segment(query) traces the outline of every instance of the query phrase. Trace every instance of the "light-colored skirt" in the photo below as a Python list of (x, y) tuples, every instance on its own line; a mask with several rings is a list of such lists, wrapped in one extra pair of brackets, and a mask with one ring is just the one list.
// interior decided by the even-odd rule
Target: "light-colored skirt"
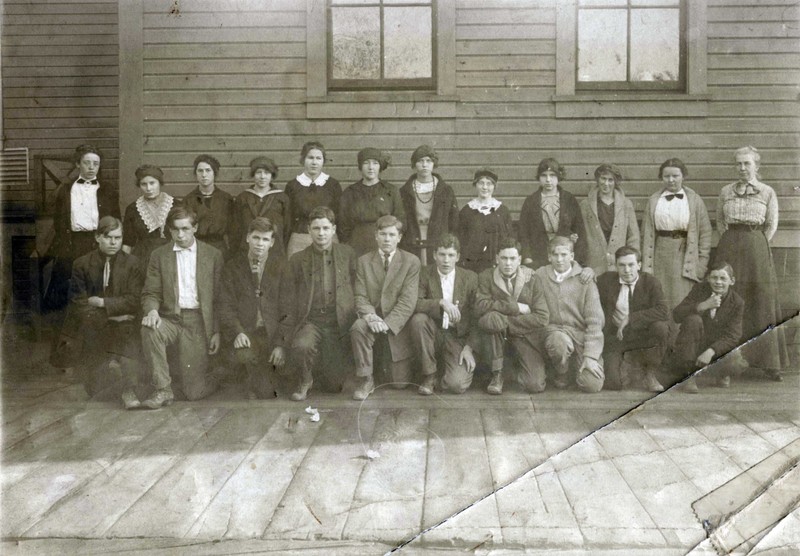
[[(291, 257), (294, 254), (303, 250), (312, 244), (312, 239), (310, 234), (297, 233), (293, 232), (290, 237), (287, 248), (287, 259)], [(334, 243), (338, 243), (338, 237), (334, 234), (333, 241)]]
[(682, 275), (687, 243), (686, 238), (657, 237), (655, 242), (654, 251), (653, 274), (661, 283), (668, 308), (670, 312), (685, 298), (692, 289), (696, 281), (686, 278)]

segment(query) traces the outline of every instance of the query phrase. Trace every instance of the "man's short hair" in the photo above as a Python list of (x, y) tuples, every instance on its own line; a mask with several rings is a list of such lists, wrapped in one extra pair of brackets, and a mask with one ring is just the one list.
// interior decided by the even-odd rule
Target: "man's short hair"
[(615, 261), (623, 257), (630, 255), (635, 255), (637, 262), (641, 262), (641, 254), (639, 250), (635, 248), (625, 245), (616, 250), (615, 255)]
[(567, 237), (561, 236), (556, 236), (549, 241), (548, 248), (548, 253), (551, 254), (553, 253), (556, 247), (565, 246), (570, 248), (570, 252), (574, 253), (574, 245), (571, 239)]
[(307, 218), (309, 225), (313, 220), (320, 219), (328, 219), (334, 226), (336, 222), (335, 218), (335, 214), (333, 210), (326, 206), (317, 206), (310, 211)]
[(515, 238), (511, 237), (505, 237), (500, 240), (498, 246), (497, 253), (505, 249), (516, 249), (521, 256), (522, 250), (521, 245)]
[(104, 235), (110, 232), (118, 229), (122, 229), (122, 222), (117, 218), (113, 216), (104, 216), (99, 220), (97, 229), (94, 235)]
[(73, 157), (74, 162), (78, 164), (86, 154), (94, 154), (98, 156), (102, 160), (102, 156), (98, 148), (91, 144), (80, 144), (75, 150)]
[(446, 233), (439, 237), (435, 244), (435, 253), (440, 248), (448, 249), (453, 248), (457, 253), (461, 254), (461, 247), (459, 239), (455, 235), (450, 233)]
[(166, 221), (166, 224), (169, 229), (174, 229), (174, 224), (176, 220), (189, 219), (193, 226), (197, 224), (197, 215), (193, 209), (180, 205), (177, 206), (172, 208), (168, 214)]
[(376, 230), (379, 231), (385, 228), (394, 226), (398, 231), (401, 235), (403, 231), (403, 225), (401, 221), (393, 215), (384, 215), (379, 218), (376, 222)]
[(717, 270), (722, 270), (726, 271), (728, 275), (731, 279), (735, 279), (734, 272), (732, 266), (727, 262), (723, 260), (719, 260), (714, 262), (708, 266), (706, 277), (710, 276), (711, 272)]
[(248, 235), (254, 232), (268, 233), (269, 232), (275, 232), (275, 226), (268, 218), (264, 217), (255, 217), (250, 223), (248, 227)]

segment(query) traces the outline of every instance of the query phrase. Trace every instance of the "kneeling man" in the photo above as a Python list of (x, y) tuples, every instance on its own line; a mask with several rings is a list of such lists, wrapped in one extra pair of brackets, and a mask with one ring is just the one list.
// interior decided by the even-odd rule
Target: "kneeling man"
[(418, 298), (414, 315), (409, 323), (416, 353), (420, 361), (423, 379), (418, 391), (421, 395), (433, 395), (436, 380), (437, 360), (445, 368), (441, 382), (444, 389), (459, 394), (467, 390), (471, 384), (476, 363), (471, 345), (475, 338), (472, 319), (477, 285), (477, 275), (472, 271), (456, 266), (460, 256), (460, 242), (454, 234), (444, 234), (436, 241), (434, 256), (435, 265), (425, 267), (421, 272)]
[(514, 238), (505, 238), (498, 244), (497, 266), (483, 271), (479, 277), (478, 291), (476, 295), (476, 310), (480, 316), (478, 323), (480, 330), (489, 333), (492, 378), (487, 390), (488, 394), (501, 395), (503, 390), (506, 343), (510, 344), (516, 354), (517, 380), (528, 393), (542, 392), (546, 387), (544, 364), (540, 350), (541, 336), (548, 321), (548, 311), (541, 288), (532, 269), (521, 265), (521, 246)]
[(155, 393), (142, 403), (143, 407), (154, 409), (171, 404), (174, 398), (166, 347), (176, 345), (178, 354), (178, 371), (185, 397), (189, 400), (205, 398), (216, 390), (217, 382), (206, 375), (210, 355), (216, 354), (221, 346), (216, 307), (223, 264), (222, 252), (210, 245), (196, 240), (197, 215), (191, 210), (179, 205), (170, 211), (166, 220), (173, 241), (151, 252), (141, 299), (143, 314), (141, 333), (143, 354), (151, 375)]
[(394, 385), (399, 388), (405, 387), (410, 379), (410, 369), (413, 353), (410, 330), (406, 325), (413, 313), (417, 303), (420, 266), (420, 260), (414, 255), (397, 248), (402, 235), (402, 223), (393, 215), (384, 215), (376, 221), (376, 240), (379, 248), (358, 258), (355, 288), (355, 299), (357, 319), (351, 328), (351, 340), (359, 383), (353, 395), (354, 399), (363, 400), (374, 390), (373, 367), (373, 348), (377, 335), (386, 335), (391, 353), (391, 372)]
[(605, 388), (611, 390), (621, 390), (625, 384), (621, 371), (623, 357), (626, 352), (645, 349), (642, 361), (641, 382), (650, 392), (660, 392), (664, 389), (655, 376), (655, 371), (660, 365), (669, 341), (669, 314), (661, 284), (655, 276), (641, 271), (641, 256), (637, 249), (624, 245), (615, 252), (616, 271), (607, 272), (598, 277), (597, 284), (605, 317), (603, 357), (606, 377)]
[(251, 399), (270, 399), (276, 397), (273, 382), (274, 368), (283, 366), (285, 359), (284, 347), (287, 334), (287, 320), (281, 309), (282, 291), (294, 287), (286, 279), (286, 263), (284, 258), (270, 252), (276, 240), (276, 229), (270, 220), (264, 217), (256, 217), (249, 225), (246, 237), (247, 251), (240, 251), (224, 264), (220, 292), (219, 315), (220, 327), (224, 341), (233, 347), (237, 362), (245, 366), (248, 379), (248, 394)]
[(565, 388), (572, 380), (579, 389), (585, 392), (598, 392), (603, 388), (604, 376), (602, 360), (604, 316), (595, 282), (581, 279), (582, 268), (574, 259), (574, 248), (571, 239), (557, 235), (548, 244), (548, 256), (549, 264), (536, 270), (535, 274), (539, 279), (549, 311), (549, 323), (546, 328), (544, 346), (550, 365), (554, 385), (558, 388)]

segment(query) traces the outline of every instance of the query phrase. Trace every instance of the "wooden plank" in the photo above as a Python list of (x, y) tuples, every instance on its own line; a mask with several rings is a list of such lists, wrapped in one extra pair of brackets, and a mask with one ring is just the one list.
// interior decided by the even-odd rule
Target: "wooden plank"
[(144, 74), (149, 75), (157, 75), (212, 74), (222, 81), (226, 79), (221, 75), (232, 74), (245, 74), (249, 73), (264, 74), (305, 73), (305, 60), (296, 58), (280, 58), (271, 60), (267, 65), (261, 60), (248, 58), (242, 59), (227, 59), (187, 60), (145, 60), (144, 65)]
[(734, 7), (730, 5), (720, 6), (710, 6), (708, 9), (708, 18), (709, 22), (746, 22), (750, 21), (761, 22), (796, 22), (800, 17), (800, 8), (796, 5), (761, 5), (757, 2), (753, 2), (750, 6)]
[(225, 409), (214, 407), (198, 407), (187, 404), (183, 407), (157, 412), (161, 424), (136, 446), (135, 457), (126, 457), (115, 462), (103, 473), (98, 475), (33, 526), (27, 533), (31, 536), (62, 536), (97, 537), (106, 535), (108, 530), (180, 460), (226, 413)]
[[(36, 36), (47, 36), (73, 33), (74, 31), (68, 27), (61, 25), (54, 24), (50, 25), (42, 25), (35, 23), (24, 25), (12, 25), (4, 23), (3, 30), (5, 35), (11, 37), (19, 35)], [(96, 24), (89, 22), (79, 24), (84, 34), (95, 35), (107, 35), (114, 36), (117, 32), (117, 25), (103, 24)]]
[(41, 430), (63, 421), (78, 412), (76, 408), (56, 408), (54, 409), (37, 407), (32, 409), (26, 409), (24, 414), (10, 421), (6, 421), (6, 407), (3, 414), (4, 419), (2, 441), (2, 448), (4, 451), (18, 444), (27, 438), (35, 434)]
[[(15, 95), (6, 95), (3, 100), (3, 106), (7, 109), (38, 108), (76, 108), (99, 107), (118, 107), (118, 97), (110, 95), (106, 96), (86, 96), (80, 95), (80, 89), (71, 94), (67, 93), (64, 97), (54, 97), (43, 95), (39, 95), (36, 89), (29, 89), (25, 95), (20, 94), (20, 90), (14, 90)], [(8, 94), (8, 89), (3, 91)]]
[(756, 38), (766, 38), (773, 37), (777, 38), (792, 37), (800, 37), (800, 28), (795, 25), (788, 25), (782, 21), (770, 22), (753, 21), (741, 22), (732, 22), (718, 23), (709, 21), (708, 28), (708, 38), (729, 38), (745, 36)]
[(44, 119), (34, 117), (22, 119), (5, 119), (5, 125), (12, 129), (17, 126), (33, 133), (37, 131), (41, 134), (43, 129), (50, 130), (54, 128), (54, 124), (58, 123), (61, 126), (74, 129), (77, 128), (83, 129), (85, 134), (91, 133), (90, 130), (106, 128), (113, 129), (117, 128), (118, 118), (116, 116), (105, 118), (64, 118), (58, 119), (54, 118)]
[(428, 439), (428, 421), (429, 411), (425, 409), (393, 409), (382, 411), (377, 420), (369, 448), (380, 455), (367, 463), (355, 489), (355, 494), (343, 533), (343, 538), (369, 540), (395, 539), (399, 542), (412, 536), (421, 530), (425, 481), (426, 458)]
[(279, 57), (284, 58), (305, 57), (306, 53), (305, 45), (300, 42), (284, 43), (264, 42), (259, 43), (193, 44), (149, 44), (144, 50), (144, 59), (149, 60), (153, 59), (234, 58), (258, 58), (263, 64), (265, 58), (270, 59)]
[[(297, 411), (283, 411), (275, 409), (260, 417), (266, 423), (272, 422), (265, 434), (256, 444), (191, 528), (188, 536), (204, 538), (253, 538), (262, 535), (311, 445), (315, 440), (321, 428)], [(265, 473), (269, 474), (269, 480), (265, 480)]]
[(94, 34), (84, 34), (78, 35), (74, 34), (41, 36), (43, 35), (14, 35), (13, 39), (5, 35), (1, 38), (4, 48), (11, 44), (27, 46), (50, 45), (82, 46), (89, 45), (93, 45), (101, 47), (101, 52), (106, 52), (102, 47), (117, 45), (117, 35), (113, 33), (96, 35)]
[(106, 99), (114, 99), (115, 104), (117, 101), (118, 87), (98, 87), (88, 86), (86, 87), (4, 87), (4, 104), (15, 106), (14, 102), (19, 103), (30, 102), (35, 104), (39, 101), (43, 105), (69, 105), (73, 104), (79, 106), (94, 102), (111, 102)]
[(514, 85), (504, 86), (462, 87), (459, 90), (461, 103), (487, 103), (496, 104), (520, 102), (543, 103), (551, 104), (552, 90), (544, 87), (530, 88), (525, 88)]
[(301, 27), (305, 25), (305, 13), (300, 11), (278, 11), (248, 10), (233, 12), (213, 11), (208, 13), (198, 12), (182, 12), (179, 18), (166, 13), (155, 14), (145, 13), (143, 25), (145, 30), (156, 29), (172, 29), (178, 32), (182, 29), (187, 28), (197, 29), (202, 28), (226, 28), (231, 29), (260, 27), (266, 35), (272, 28), (291, 27)]
[(271, 29), (269, 33), (265, 33), (262, 28), (240, 28), (176, 29), (144, 29), (144, 44), (209, 43), (216, 43), (285, 42), (303, 42), (305, 34), (305, 27), (283, 27)]
[(80, 488), (95, 476), (102, 473), (113, 463), (134, 449), (161, 420), (155, 414), (145, 417), (141, 414), (117, 410), (115, 417), (92, 429), (92, 435), (85, 435), (78, 431), (55, 442), (55, 449), (36, 468), (3, 492), (3, 513), (2, 536), (19, 537), (61, 500)]
[(119, 54), (115, 44), (84, 44), (62, 45), (53, 44), (48, 41), (48, 44), (41, 44), (43, 41), (38, 44), (28, 45), (16, 44), (16, 40), (13, 44), (4, 45), (4, 54), (9, 57), (34, 57), (49, 56), (77, 58), (80, 63), (86, 62), (87, 57), (100, 56), (112, 56), (116, 58)]
[(94, 30), (100, 30), (102, 25), (107, 29), (115, 28), (118, 20), (116, 12), (104, 12), (91, 10), (79, 13), (21, 13), (8, 15), (4, 20), (4, 28), (14, 28), (18, 26), (52, 26), (57, 29), (56, 34), (66, 33), (68, 28), (74, 26), (89, 26)]
[(305, 87), (306, 75), (298, 74), (252, 74), (236, 75), (227, 75), (223, 81), (214, 75), (183, 75), (178, 80), (174, 76), (154, 75), (144, 75), (143, 87), (145, 91), (164, 90), (176, 90), (193, 89), (206, 91), (211, 90), (222, 90), (251, 89), (258, 90), (262, 89), (299, 88)]
[(555, 39), (555, 26), (551, 24), (530, 24), (518, 25), (457, 25), (456, 30), (456, 40), (463, 40), (469, 39), (476, 40), (490, 40), (499, 37), (506, 39)]
[(205, 122), (210, 121), (223, 120), (232, 122), (236, 120), (244, 120), (251, 121), (279, 119), (292, 112), (292, 107), (287, 103), (262, 106), (221, 106), (217, 105), (201, 106), (145, 106), (143, 111), (144, 117), (148, 122), (167, 121), (176, 121), (183, 122), (199, 120)]
[(462, 8), (457, 10), (456, 15), (456, 21), (458, 25), (510, 24), (532, 23), (533, 24), (555, 24), (555, 11), (551, 8), (529, 8), (523, 4), (515, 9), (494, 8), (486, 9), (476, 9)]
[(107, 65), (105, 66), (88, 66), (66, 67), (52, 66), (36, 67), (26, 66), (28, 67), (4, 68), (4, 75), (11, 77), (21, 77), (32, 78), (52, 76), (79, 76), (83, 79), (91, 79), (95, 76), (114, 76), (118, 74), (118, 67), (115, 65)]
[(98, 87), (118, 87), (118, 76), (92, 76), (88, 78), (75, 74), (77, 75), (45, 77), (29, 77), (19, 78), (3, 77), (4, 88), (24, 87), (35, 88), (47, 87), (53, 90), (62, 87), (81, 87), (91, 89)]
[(118, 56), (114, 55), (100, 55), (100, 53), (87, 56), (73, 56), (61, 55), (39, 56), (18, 56), (8, 55), (3, 57), (3, 62), (4, 70), (8, 68), (21, 68), (31, 66), (37, 66), (58, 67), (62, 66), (73, 67), (82, 65), (89, 61), (96, 66), (112, 66), (118, 64)]
[(789, 101), (782, 101), (773, 100), (768, 102), (749, 101), (737, 102), (718, 102), (712, 103), (709, 107), (709, 116), (723, 117), (728, 115), (762, 117), (765, 116), (800, 117), (800, 107), (797, 100)]
[(354, 410), (338, 409), (322, 414), (320, 425), (321, 429), (316, 442), (311, 446), (264, 534), (265, 538), (284, 538), (288, 535), (295, 539), (314, 538), (341, 538), (348, 512), (352, 507), (353, 494), (367, 461), (365, 454), (366, 448), (373, 437), (373, 429), (379, 412), (371, 409)]
[(765, 39), (761, 38), (741, 37), (734, 38), (710, 38), (708, 42), (708, 54), (735, 54), (758, 53), (797, 53), (797, 40), (793, 38), (771, 38)]
[(527, 102), (523, 102), (500, 104), (485, 102), (487, 103), (479, 103), (479, 102), (459, 104), (457, 108), (457, 117), (462, 118), (498, 117), (521, 118), (541, 118), (554, 119), (555, 111), (555, 106), (551, 103), (541, 103)]
[(784, 53), (780, 55), (775, 55), (775, 53), (751, 54), (710, 54), (708, 57), (708, 65), (709, 69), (738, 69), (742, 68), (767, 69), (785, 68), (790, 69), (797, 69), (800, 65), (800, 53), (795, 52), (793, 53)]
[(542, 463), (548, 458), (548, 453), (534, 426), (533, 411), (518, 411), (512, 412), (502, 409), (483, 409), (481, 413), (484, 427), (493, 484), (495, 489), (508, 484)]
[(717, 85), (747, 85), (751, 84), (758, 85), (770, 84), (781, 85), (792, 85), (800, 82), (800, 71), (794, 70), (774, 70), (770, 69), (758, 70), (710, 69), (708, 73), (708, 83), (710, 86)]
[(747, 86), (713, 87), (712, 93), (715, 100), (770, 100), (783, 101), (796, 100), (798, 96), (798, 87), (794, 86), (762, 86), (755, 85), (751, 86)]
[[(232, 12), (269, 11), (288, 11), (293, 10), (305, 12), (305, 4), (296, 0), (193, 0), (188, 3), (180, 3), (180, 10), (181, 18), (186, 14), (201, 12)], [(145, 3), (145, 13), (150, 14), (166, 13), (166, 6), (158, 3)]]
[[(87, 118), (92, 118), (99, 122), (106, 122), (108, 118), (116, 118), (118, 114), (118, 110), (116, 106), (106, 107), (99, 106), (79, 107), (64, 107), (16, 108), (6, 108), (4, 111), (4, 117), (10, 120), (17, 119), (43, 119), (75, 120), (86, 121)], [(54, 122), (43, 122), (46, 127), (52, 127)]]
[(28, 1), (22, 2), (4, 1), (4, 12), (7, 17), (13, 15), (33, 15), (82, 14), (87, 13), (110, 14), (116, 14), (118, 9), (116, 2), (83, 2), (69, 3), (61, 1), (56, 3), (50, 2), (44, 2)]
[[(95, 128), (88, 130), (82, 127), (78, 128), (58, 128), (48, 129), (44, 139), (41, 129), (30, 129), (26, 128), (16, 129), (9, 127), (4, 127), (4, 133), (7, 139), (16, 140), (25, 140), (24, 145), (28, 145), (29, 140), (39, 140), (39, 144), (47, 147), (47, 140), (70, 139), (86, 139), (90, 137), (95, 145), (101, 148), (95, 140), (105, 138), (112, 139), (116, 142), (118, 131), (117, 126), (106, 128)], [(75, 146), (74, 141), (68, 150), (74, 150)]]
[(207, 106), (222, 107), (230, 105), (248, 105), (252, 107), (260, 105), (280, 104), (285, 101), (289, 104), (295, 104), (303, 100), (305, 93), (304, 89), (279, 89), (275, 90), (235, 90), (225, 91), (221, 90), (199, 91), (144, 91), (144, 105), (149, 106)]
[(531, 54), (544, 54), (555, 55), (555, 43), (551, 40), (472, 40), (468, 38), (466, 39), (458, 40), (456, 44), (456, 52), (458, 56), (479, 55), (503, 55), (510, 54), (514, 55)]
[(264, 435), (273, 421), (269, 419), (270, 409), (260, 407), (253, 409), (236, 409), (230, 411), (193, 446), (191, 450), (175, 461), (171, 468), (134, 503), (107, 531), (107, 535), (128, 537), (135, 536), (145, 529), (150, 536), (184, 537), (192, 526), (259, 439)]
[(460, 56), (457, 62), (459, 71), (493, 72), (494, 71), (515, 71), (519, 70), (534, 71), (548, 71), (555, 70), (555, 58), (551, 55), (509, 55), (499, 56)]
[(541, 87), (552, 95), (552, 87), (554, 87), (556, 77), (554, 71), (520, 71), (510, 72), (494, 72), (490, 73), (480, 72), (457, 72), (456, 77), (458, 87), (481, 86)]

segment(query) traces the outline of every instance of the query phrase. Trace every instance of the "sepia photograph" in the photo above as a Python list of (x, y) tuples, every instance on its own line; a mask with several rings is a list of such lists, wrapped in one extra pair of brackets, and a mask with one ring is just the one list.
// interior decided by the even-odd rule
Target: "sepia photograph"
[(800, 554), (800, 2), (796, 0), (0, 0), (0, 281), (0, 553), (12, 556), (113, 554), (172, 555), (284, 554), (331, 555), (791, 556)]

